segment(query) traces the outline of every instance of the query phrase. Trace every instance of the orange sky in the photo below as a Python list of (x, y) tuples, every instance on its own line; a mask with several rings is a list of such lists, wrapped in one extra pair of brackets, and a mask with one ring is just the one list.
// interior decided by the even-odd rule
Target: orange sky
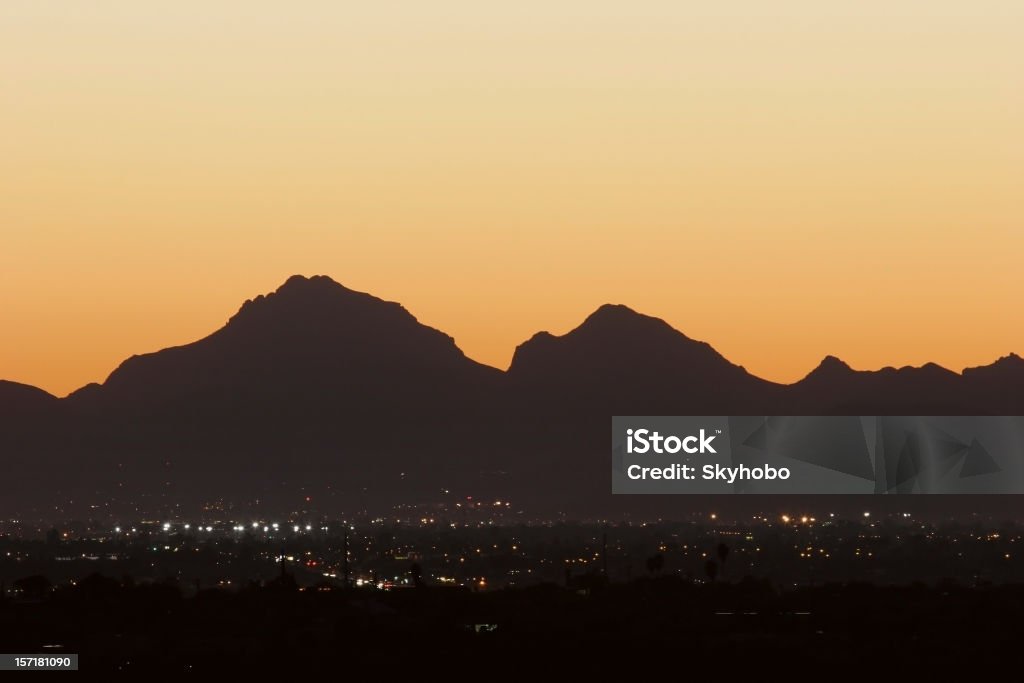
[(505, 368), (516, 345), (540, 329), (563, 333), (603, 302), (617, 302), (659, 316), (765, 378), (794, 381), (830, 352), (863, 369), (935, 360), (956, 370), (1024, 349), (1024, 319), (1019, 312), (1024, 283), (1024, 77), (1024, 4), (1016, 0), (898, 0), (850, 2), (736, 0), (729, 2), (554, 0), (495, 3), (460, 1), (286, 2), (214, 0), (63, 2), (7, 0), (0, 4), (0, 377), (35, 384), (60, 395), (105, 376), (126, 356), (194, 340), (221, 326), (245, 299), (275, 289), (290, 273), (327, 274), (353, 288), (402, 302), (422, 321), (450, 333), (470, 357)]

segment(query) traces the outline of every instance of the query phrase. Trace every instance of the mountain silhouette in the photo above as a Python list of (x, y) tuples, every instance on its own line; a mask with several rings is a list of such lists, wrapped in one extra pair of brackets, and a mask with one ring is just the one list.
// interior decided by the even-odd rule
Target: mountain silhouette
[(785, 404), (788, 414), (819, 414), (823, 409), (832, 414), (855, 415), (912, 415), (974, 414), (980, 404), (973, 402), (968, 395), (966, 385), (961, 375), (932, 363), (920, 367), (884, 368), (878, 371), (857, 371), (834, 356), (827, 356), (815, 369), (800, 381), (787, 387)]
[[(626, 511), (623, 497), (611, 498), (611, 471), (607, 464), (607, 440), (611, 415), (731, 414), (755, 411), (772, 404), (781, 387), (760, 379), (728, 361), (706, 343), (691, 339), (662, 320), (641, 314), (621, 305), (604, 305), (594, 312), (578, 327), (561, 337), (541, 332), (517, 348), (507, 374), (509, 393), (514, 396), (517, 425), (512, 437), (525, 444), (531, 459), (537, 465), (520, 473), (522, 480), (512, 490), (528, 488), (539, 500), (549, 501), (566, 500), (563, 482), (575, 480), (574, 473), (590, 472), (585, 481), (577, 483), (571, 497), (575, 501), (587, 501), (587, 508)], [(535, 476), (542, 467), (546, 477)]]
[(706, 343), (692, 340), (662, 320), (640, 314), (622, 305), (603, 305), (578, 327), (560, 338), (543, 331), (517, 348), (508, 372), (511, 383), (543, 403), (569, 406), (574, 410), (585, 404), (590, 408), (601, 408), (605, 414), (688, 414), (721, 414), (726, 407), (741, 413), (762, 405), (777, 392), (778, 386), (755, 377), (739, 366), (732, 364)]
[(168, 408), (202, 401), (230, 416), (233, 404), (256, 407), (263, 398), (271, 398), (275, 411), (291, 405), (290, 412), (358, 395), (360, 405), (383, 404), (394, 406), (409, 403), (427, 411), (436, 398), (472, 401), (474, 392), (498, 381), (501, 372), (468, 359), (447, 335), (423, 325), (399, 305), (348, 289), (327, 278), (294, 276), (273, 293), (246, 302), (224, 327), (200, 341), (125, 360), (102, 385), (69, 396), (70, 402), (116, 405), (135, 414), (149, 415)]
[[(216, 499), (241, 488), (262, 499), (302, 499), (314, 488), (322, 495), (395, 499), (416, 493), (417, 487), (452, 488), (485, 465), (481, 459), (468, 464), (469, 452), (449, 445), (457, 432), (469, 440), (486, 427), (485, 420), (503, 373), (467, 358), (448, 336), (420, 323), (400, 305), (347, 289), (328, 278), (294, 276), (273, 293), (246, 302), (224, 327), (197, 342), (127, 359), (103, 383), (75, 392), (67, 398), (80, 450), (94, 470), (116, 477), (100, 481), (102, 490), (122, 489), (126, 480), (158, 489), (167, 500), (185, 495)], [(180, 489), (187, 480), (188, 494)]]
[(61, 422), (63, 411), (63, 406), (58, 398), (38, 388), (10, 381), (0, 380), (0, 450), (0, 454), (10, 454), (16, 443), (21, 450), (27, 449), (47, 438), (52, 428)]
[[(0, 483), (0, 506), (6, 511), (70, 511), (100, 507), (177, 511), (199, 504), (241, 509), (380, 508), (403, 502), (427, 502), (454, 495), (509, 495), (538, 508), (607, 510), (633, 497), (611, 497), (606, 438), (614, 414), (839, 415), (1020, 414), (1024, 406), (1024, 360), (1012, 354), (989, 365), (956, 373), (934, 365), (858, 372), (831, 355), (801, 381), (786, 386), (763, 380), (660, 320), (619, 305), (603, 305), (566, 335), (538, 333), (517, 348), (509, 369), (504, 372), (469, 359), (448, 335), (420, 323), (401, 305), (348, 289), (326, 277), (293, 276), (274, 292), (246, 302), (222, 328), (193, 343), (128, 358), (102, 383), (88, 385), (61, 400), (30, 386), (0, 381), (0, 455), (7, 470), (20, 473)], [(568, 497), (563, 488), (572, 471), (592, 473)]]
[(21, 419), (25, 417), (43, 414), (56, 408), (58, 401), (56, 397), (41, 389), (32, 386), (0, 379), (0, 414)]
[(989, 365), (964, 369), (962, 374), (966, 385), (966, 391), (976, 405), (989, 406), (992, 411), (1001, 414), (1021, 414), (1024, 409), (1024, 360), (1019, 355), (1012, 353)]

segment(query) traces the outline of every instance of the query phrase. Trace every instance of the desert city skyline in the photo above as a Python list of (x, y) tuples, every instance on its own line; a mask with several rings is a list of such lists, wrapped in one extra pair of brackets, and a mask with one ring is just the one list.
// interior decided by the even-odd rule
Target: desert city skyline
[(414, 677), (606, 680), (618, 665), (639, 677), (679, 670), (717, 680), (798, 671), (977, 672), (1015, 666), (1024, 602), (1024, 330), (1023, 326), (1024, 2), (1017, 0), (735, 0), (721, 4), (688, 0), (384, 0), (367, 4), (326, 0), (2, 0), (0, 25), (0, 670), (69, 670), (168, 677)]

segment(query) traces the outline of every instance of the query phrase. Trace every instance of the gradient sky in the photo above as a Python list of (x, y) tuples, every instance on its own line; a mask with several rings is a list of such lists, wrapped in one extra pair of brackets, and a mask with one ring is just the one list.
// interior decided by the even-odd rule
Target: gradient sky
[(505, 368), (517, 344), (541, 329), (564, 333), (603, 302), (623, 303), (661, 318), (767, 379), (795, 381), (830, 352), (863, 369), (935, 361), (957, 370), (1024, 349), (1024, 129), (1024, 4), (1017, 0), (732, 0), (728, 2), (552, 0), (505, 3), (462, 1), (301, 2), (5, 0), (0, 5), (0, 376), (63, 394), (106, 375), (127, 356), (194, 340), (221, 326), (245, 299), (274, 289), (292, 273), (328, 274), (348, 286), (404, 303), (421, 321), (448, 332), (472, 358)]

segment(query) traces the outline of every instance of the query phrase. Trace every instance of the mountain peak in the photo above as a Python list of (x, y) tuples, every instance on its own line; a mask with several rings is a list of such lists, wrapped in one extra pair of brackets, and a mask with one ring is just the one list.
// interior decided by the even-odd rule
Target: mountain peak
[(535, 335), (516, 349), (509, 371), (515, 377), (560, 377), (566, 384), (591, 382), (598, 377), (614, 374), (647, 378), (651, 387), (657, 385), (658, 391), (679, 392), (679, 377), (695, 378), (728, 377), (729, 381), (738, 374), (747, 375), (743, 369), (730, 363), (707, 343), (691, 339), (662, 319), (642, 314), (622, 304), (603, 304), (592, 313), (578, 326), (560, 337), (544, 332)]
[(584, 320), (579, 326), (565, 336), (615, 335), (626, 334), (633, 335), (637, 334), (670, 335), (675, 339), (681, 338), (688, 339), (684, 334), (673, 328), (664, 320), (637, 312), (629, 307), (621, 304), (603, 304), (588, 316)]
[(823, 370), (836, 371), (834, 370), (848, 371), (852, 370), (851, 366), (839, 358), (833, 355), (826, 355), (822, 360), (817, 367), (817, 370)]
[(991, 365), (1002, 367), (1015, 367), (1017, 368), (1024, 367), (1024, 358), (1013, 352), (1012, 352), (1007, 355), (999, 358)]
[(963, 376), (992, 376), (1007, 373), (1011, 376), (1019, 376), (1020, 373), (1024, 373), (1024, 358), (1012, 352), (1007, 355), (999, 358), (990, 364), (976, 367), (965, 368), (963, 372)]
[(626, 319), (634, 317), (646, 317), (627, 306), (622, 304), (605, 303), (600, 306), (584, 320), (621, 319)]
[(256, 301), (276, 297), (290, 301), (303, 300), (327, 300), (340, 298), (346, 295), (361, 299), (381, 301), (371, 295), (356, 291), (348, 288), (329, 277), (324, 275), (305, 276), (300, 274), (291, 276), (271, 294), (256, 296)]
[(545, 331), (539, 332), (516, 348), (510, 370), (521, 371), (524, 364), (530, 364), (534, 358), (558, 350), (578, 359), (582, 356), (641, 347), (672, 345), (680, 342), (703, 346), (707, 345), (691, 340), (661, 319), (644, 315), (622, 304), (603, 304), (584, 319), (582, 323), (564, 335), (557, 336)]
[(239, 393), (246, 396), (290, 395), (293, 400), (313, 400), (320, 393), (360, 389), (365, 396), (388, 391), (389, 386), (414, 386), (417, 392), (450, 374), (452, 384), (490, 381), (495, 370), (468, 359), (449, 336), (420, 322), (400, 304), (347, 288), (328, 277), (294, 275), (274, 291), (246, 301), (224, 327), (196, 342), (126, 359), (99, 388), (75, 396), (77, 401), (100, 401), (112, 396), (126, 401), (137, 400), (183, 401), (197, 392), (209, 395)]
[(917, 370), (936, 376), (954, 376), (959, 374), (945, 367), (934, 362), (927, 362)]
[(854, 373), (855, 371), (846, 362), (835, 356), (831, 355), (826, 355), (821, 361), (816, 368), (811, 371), (804, 379), (827, 379)]
[(296, 274), (289, 277), (276, 291), (276, 293), (294, 292), (301, 291), (351, 291), (328, 276), (324, 275), (315, 275), (308, 277), (300, 274)]
[(335, 312), (341, 307), (350, 312), (354, 309), (376, 308), (382, 311), (390, 311), (392, 315), (405, 315), (411, 317), (399, 304), (382, 300), (369, 294), (349, 289), (327, 276), (322, 275), (306, 276), (297, 274), (290, 277), (274, 291), (245, 301), (238, 311), (229, 321), (229, 326), (264, 316), (275, 318), (304, 319), (314, 319), (331, 309)]

